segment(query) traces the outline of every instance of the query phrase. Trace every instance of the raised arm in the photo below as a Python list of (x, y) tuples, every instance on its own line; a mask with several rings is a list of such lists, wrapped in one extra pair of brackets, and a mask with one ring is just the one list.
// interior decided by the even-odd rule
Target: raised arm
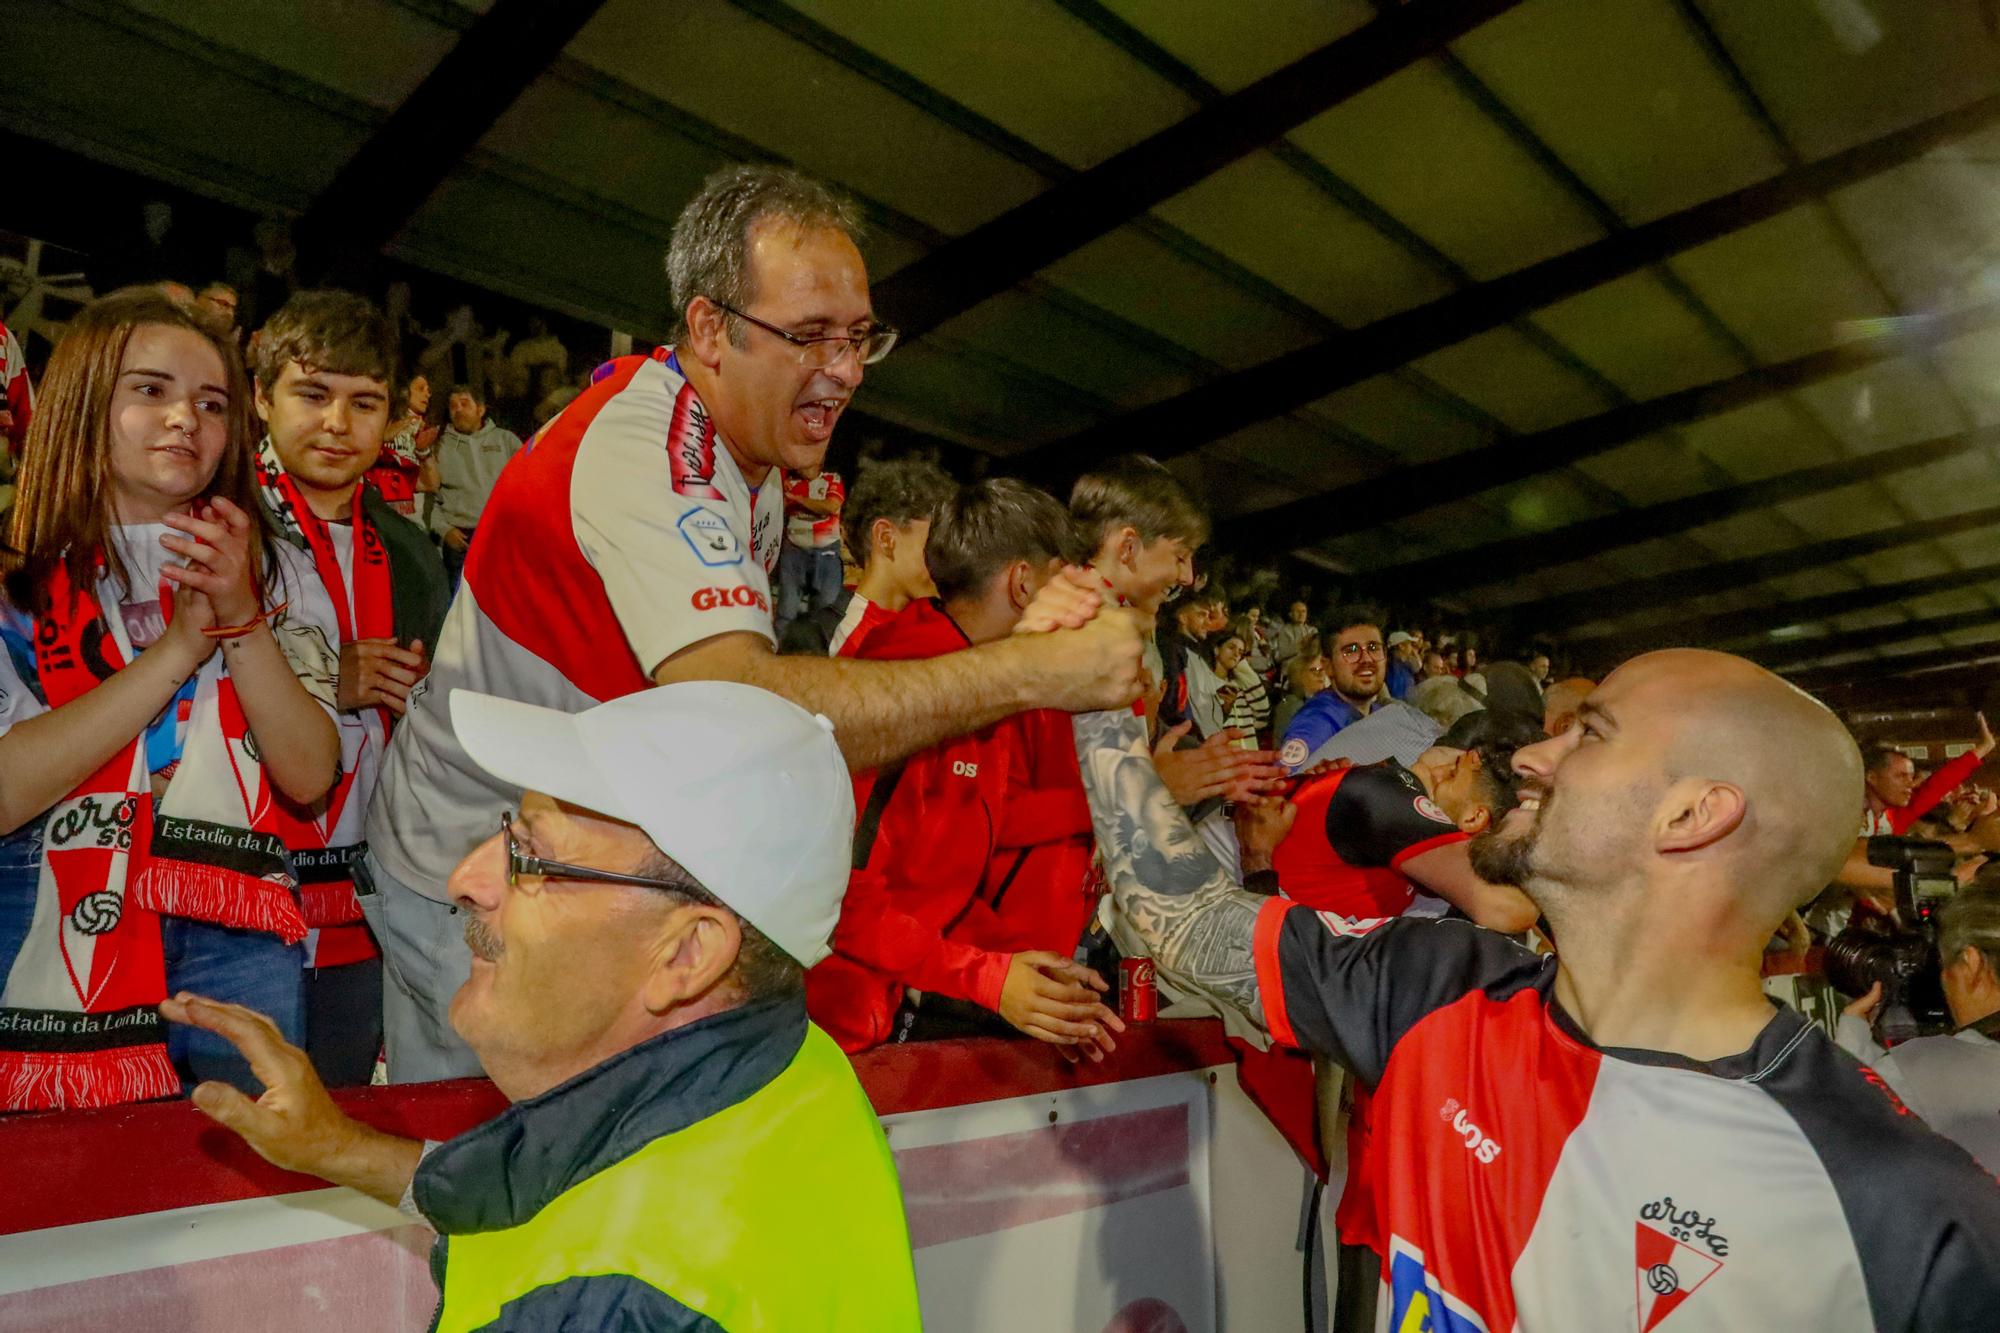
[(1406, 876), (1467, 914), (1477, 924), (1504, 934), (1518, 934), (1534, 927), (1540, 912), (1519, 888), (1484, 881), (1471, 866), (1466, 842), (1454, 842), (1411, 857), (1399, 867)]
[(686, 647), (658, 665), (652, 675), (657, 685), (697, 679), (733, 680), (768, 690), (829, 718), (849, 765), (857, 771), (881, 766), (1022, 711), (1044, 707), (1070, 711), (1129, 703), (1141, 691), (1141, 639), (1131, 616), (1113, 610), (1099, 614), (1098, 599), (1064, 580), (1053, 580), (1042, 592), (1021, 621), (1026, 630), (992, 643), (924, 660), (876, 661), (777, 655), (763, 634), (728, 632)]
[(1175, 989), (1198, 992), (1240, 1010), (1261, 1027), (1265, 1024), (1253, 958), (1253, 933), (1263, 899), (1240, 888), (1192, 826), (1156, 771), (1142, 719), (1127, 711), (1084, 714), (1074, 719), (1077, 751), (1106, 876), (1119, 910), (1114, 915), (1114, 933), (1123, 947), (1142, 946)]

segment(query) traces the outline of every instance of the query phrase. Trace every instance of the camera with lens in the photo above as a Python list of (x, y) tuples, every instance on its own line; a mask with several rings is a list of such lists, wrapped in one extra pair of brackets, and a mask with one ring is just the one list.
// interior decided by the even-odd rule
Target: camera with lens
[(1827, 978), (1841, 992), (1859, 997), (1880, 981), (1884, 996), (1874, 1024), (1878, 1037), (1887, 1044), (1951, 1029), (1942, 985), (1935, 913), (1958, 888), (1954, 872), (1957, 854), (1943, 842), (1892, 836), (1868, 838), (1869, 864), (1893, 870), (1898, 921), (1876, 918), (1850, 925), (1826, 945), (1824, 967)]

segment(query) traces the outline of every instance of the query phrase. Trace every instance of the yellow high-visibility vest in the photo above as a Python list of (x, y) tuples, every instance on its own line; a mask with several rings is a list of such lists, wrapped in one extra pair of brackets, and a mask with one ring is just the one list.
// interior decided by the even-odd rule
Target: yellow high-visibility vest
[(895, 1167), (877, 1119), (839, 1047), (816, 1027), (809, 1027), (799, 1052), (779, 1075), (745, 1099), (648, 1145), (561, 1193), (520, 1226), (447, 1237), (438, 1333), (466, 1333), (499, 1321), (510, 1304), (556, 1284), (598, 1277), (635, 1279), (730, 1333), (899, 1333), (921, 1327), (909, 1238)]

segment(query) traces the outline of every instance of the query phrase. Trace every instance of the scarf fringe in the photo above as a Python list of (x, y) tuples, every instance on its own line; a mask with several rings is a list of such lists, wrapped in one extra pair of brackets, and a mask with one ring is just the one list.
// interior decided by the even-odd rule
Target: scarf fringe
[(348, 880), (302, 883), (299, 893), (302, 917), (307, 927), (320, 928), (356, 924), (364, 919), (352, 882)]
[(185, 917), (227, 927), (253, 930), (276, 935), (288, 946), (304, 938), (307, 928), (290, 884), (255, 877), (225, 868), (156, 857), (149, 860), (136, 884), (127, 891), (133, 904), (162, 915)]
[(0, 1109), (23, 1111), (91, 1109), (179, 1095), (183, 1086), (162, 1042), (85, 1052), (44, 1052), (0, 1051)]

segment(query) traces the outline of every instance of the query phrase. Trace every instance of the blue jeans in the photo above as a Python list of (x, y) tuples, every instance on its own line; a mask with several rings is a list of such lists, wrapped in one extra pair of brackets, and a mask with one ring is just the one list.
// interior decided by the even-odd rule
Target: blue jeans
[(2, 984), (29, 932), (36, 900), (43, 835), (44, 817), (39, 815), (16, 832), (0, 838), (0, 980)]
[(838, 598), (843, 586), (843, 574), (838, 545), (809, 549), (798, 547), (787, 541), (781, 548), (779, 573), (780, 583), (775, 619), (779, 630), (801, 615), (831, 606)]
[[(263, 932), (234, 929), (178, 917), (160, 918), (168, 994), (186, 991), (214, 1000), (242, 1005), (270, 1017), (287, 1041), (302, 1046), (304, 1038), (303, 949)], [(206, 1080), (226, 1081), (254, 1097), (264, 1089), (247, 1062), (226, 1039), (198, 1028), (169, 1023), (168, 1052), (182, 1076), (185, 1091)]]

